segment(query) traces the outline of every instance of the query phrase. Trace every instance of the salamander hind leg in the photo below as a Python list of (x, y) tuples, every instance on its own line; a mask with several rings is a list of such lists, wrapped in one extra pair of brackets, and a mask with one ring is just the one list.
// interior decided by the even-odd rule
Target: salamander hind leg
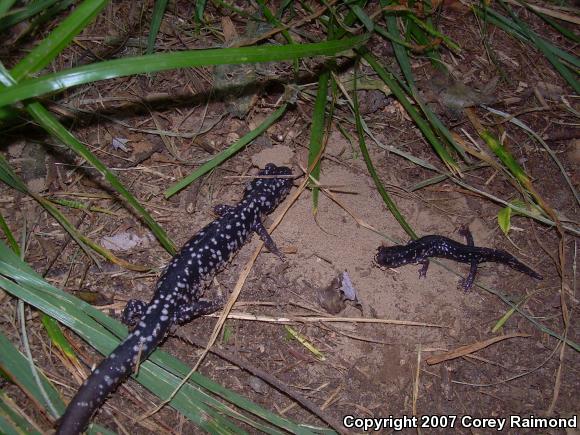
[(176, 314), (176, 319), (179, 324), (183, 324), (188, 322), (195, 318), (204, 315), (211, 314), (218, 310), (222, 308), (224, 304), (224, 300), (221, 298), (212, 301), (204, 300), (198, 300), (190, 304), (185, 306), (181, 306)]
[(419, 278), (426, 278), (428, 269), (429, 267), (429, 260), (427, 259), (425, 259), (418, 262), (422, 265), (421, 266), (419, 270)]
[(142, 317), (145, 312), (145, 309), (147, 305), (146, 303), (140, 300), (134, 299), (130, 299), (127, 303), (123, 311), (122, 316), (122, 321), (125, 325), (132, 326), (136, 323), (136, 321)]
[(466, 292), (468, 292), (472, 286), (474, 282), (475, 278), (478, 268), (478, 263), (474, 261), (470, 263), (470, 271), (467, 277), (460, 280), (460, 285), (462, 289)]
[(255, 225), (254, 230), (260, 237), (263, 241), (268, 250), (282, 259), (284, 259), (284, 255), (282, 253), (278, 248), (275, 243), (266, 229), (263, 225), (261, 221), (258, 221)]

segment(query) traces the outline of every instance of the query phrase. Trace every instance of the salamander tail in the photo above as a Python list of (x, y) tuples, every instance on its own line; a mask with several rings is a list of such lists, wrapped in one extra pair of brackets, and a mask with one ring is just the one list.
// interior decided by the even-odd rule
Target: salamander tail
[(151, 353), (163, 339), (171, 325), (170, 321), (163, 323), (158, 322), (159, 314), (154, 311), (144, 315), (137, 327), (108, 357), (103, 360), (87, 379), (70, 402), (64, 414), (60, 419), (56, 435), (76, 435), (84, 431), (88, 425), (92, 415), (105, 401), (110, 393), (114, 391), (132, 372), (138, 355), (142, 361)]

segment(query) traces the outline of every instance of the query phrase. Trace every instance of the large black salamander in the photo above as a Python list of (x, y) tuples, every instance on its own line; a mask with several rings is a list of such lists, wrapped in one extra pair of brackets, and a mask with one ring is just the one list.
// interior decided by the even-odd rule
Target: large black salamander
[(412, 263), (422, 263), (419, 273), (420, 277), (425, 277), (429, 266), (429, 257), (436, 257), (449, 259), (459, 262), (471, 264), (470, 271), (467, 278), (463, 280), (463, 287), (465, 291), (469, 290), (473, 284), (479, 263), (486, 262), (495, 262), (504, 264), (515, 270), (529, 275), (537, 279), (543, 279), (542, 276), (518, 260), (514, 256), (503, 250), (474, 246), (473, 238), (469, 230), (465, 226), (460, 232), (466, 238), (467, 244), (463, 244), (440, 235), (430, 235), (422, 237), (407, 244), (388, 247), (380, 246), (374, 260), (379, 264), (386, 267), (393, 268)]
[(229, 260), (251, 236), (253, 232), (258, 233), (270, 251), (281, 255), (262, 223), (262, 216), (273, 211), (289, 192), (292, 185), (292, 178), (276, 178), (291, 175), (291, 169), (269, 164), (258, 175), (271, 178), (257, 178), (247, 185), (242, 201), (234, 206), (223, 205), (216, 207), (216, 212), (220, 217), (206, 226), (193, 237), (170, 262), (158, 281), (153, 298), (148, 304), (134, 299), (128, 303), (123, 314), (124, 322), (129, 323), (138, 318), (137, 326), (109, 356), (103, 360), (84, 383), (69, 404), (61, 419), (57, 434), (78, 434), (86, 428), (93, 414), (104, 402), (109, 394), (131, 374), (135, 366), (152, 352), (164, 338), (172, 325), (185, 323), (198, 316), (216, 311), (222, 303), (199, 300), (205, 282), (226, 265)]

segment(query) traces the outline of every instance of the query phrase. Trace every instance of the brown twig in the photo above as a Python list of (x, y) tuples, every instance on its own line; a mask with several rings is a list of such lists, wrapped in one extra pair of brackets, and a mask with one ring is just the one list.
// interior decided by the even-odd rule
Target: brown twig
[(494, 344), (494, 343), (508, 339), (519, 337), (530, 337), (530, 334), (517, 333), (505, 335), (494, 337), (490, 339), (473, 343), (457, 348), (454, 350), (438, 355), (431, 357), (426, 360), (427, 364), (432, 365), (464, 356), (472, 353)]
[[(261, 379), (277, 390), (281, 392), (300, 404), (302, 407), (318, 417), (336, 431), (340, 433), (344, 433), (344, 429), (342, 429), (342, 424), (326, 413), (304, 396), (294, 391), (280, 381), (275, 377), (246, 361), (218, 348), (214, 345), (208, 352), (216, 355), (224, 360), (237, 366), (251, 374)], [(205, 350), (206, 345), (203, 341), (195, 337), (186, 335), (183, 331), (179, 331), (174, 335), (183, 340), (199, 347)]]

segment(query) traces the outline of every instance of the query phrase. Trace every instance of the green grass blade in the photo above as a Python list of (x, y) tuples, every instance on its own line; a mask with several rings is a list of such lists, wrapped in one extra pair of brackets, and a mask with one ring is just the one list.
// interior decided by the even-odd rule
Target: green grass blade
[[(403, 74), (409, 86), (413, 87), (415, 83), (408, 55), (404, 47), (399, 44), (392, 44), (394, 52)], [(400, 38), (400, 30), (397, 22), (397, 18), (389, 14), (385, 13), (384, 16), (387, 26), (386, 33), (392, 38)], [(383, 7), (393, 4), (393, 1), (381, 0), (380, 3)]]
[[(407, 52), (404, 47), (398, 44), (393, 44), (394, 52), (404, 77), (408, 85), (407, 93), (415, 100), (423, 112), (434, 129), (458, 152), (465, 161), (469, 160), (464, 150), (456, 143), (448, 129), (424, 102), (417, 91), (409, 57)], [(400, 38), (400, 32), (396, 18), (392, 16), (385, 14), (385, 19), (387, 24), (387, 28), (386, 32), (393, 38)], [(381, 0), (381, 6), (386, 6), (391, 3), (386, 0)], [(398, 78), (393, 75), (396, 80)]]
[(357, 50), (370, 65), (391, 90), (397, 99), (403, 106), (407, 112), (425, 136), (443, 162), (449, 167), (451, 171), (456, 172), (458, 168), (457, 164), (453, 158), (437, 138), (434, 132), (428, 124), (420, 115), (408, 99), (403, 90), (395, 78), (393, 74), (388, 72), (375, 58), (372, 54), (365, 49), (359, 49)]
[(19, 82), (30, 74), (34, 72), (38, 71), (48, 65), (63, 49), (67, 47), (75, 36), (87, 26), (104, 7), (109, 2), (106, 0), (86, 0), (75, 7), (74, 11), (66, 18), (36, 47), (20, 62), (11, 70), (11, 74), (15, 82)]
[[(353, 93), (353, 107), (354, 113), (360, 148), (368, 170), (376, 186), (378, 191), (389, 210), (405, 231), (413, 239), (417, 239), (417, 235), (412, 228), (406, 221), (398, 209), (394, 201), (390, 197), (379, 178), (369, 154), (364, 137), (365, 135), (362, 123), (362, 118), (360, 114), (356, 87)], [(355, 73), (355, 87), (357, 81)]]
[(357, 19), (364, 25), (368, 32), (373, 32), (374, 30), (374, 23), (370, 17), (369, 17), (361, 6), (357, 4), (352, 4), (350, 7), (352, 12), (356, 15)]
[(522, 186), (527, 187), (531, 182), (530, 178), (512, 155), (499, 141), (491, 132), (486, 130), (479, 133), (489, 147), (500, 160), (508, 169), (513, 176), (519, 181)]
[(410, 153), (401, 150), (392, 145), (388, 145), (381, 142), (367, 125), (363, 118), (361, 118), (361, 121), (363, 128), (368, 136), (375, 142), (375, 144), (381, 148), (408, 160), (414, 164), (433, 171), (437, 172), (441, 172), (438, 168), (427, 161), (418, 157), (417, 157)]
[(557, 56), (551, 49), (549, 45), (544, 42), (541, 38), (537, 37), (534, 32), (530, 30), (526, 24), (514, 14), (510, 7), (501, 0), (498, 1), (510, 15), (519, 27), (520, 31), (535, 45), (538, 50), (540, 50), (552, 65), (562, 76), (574, 90), (576, 93), (580, 93), (580, 83), (577, 79), (577, 76), (570, 71), (565, 65), (561, 63)]
[(507, 119), (515, 125), (521, 128), (529, 134), (540, 143), (556, 164), (569, 187), (578, 205), (580, 205), (580, 196), (567, 172), (555, 153), (539, 135), (518, 118), (512, 115), (484, 105), (483, 107), (492, 113), (499, 115)]
[(374, 28), (375, 32), (394, 43), (393, 47), (396, 45), (404, 47), (409, 49), (413, 49), (414, 45), (405, 41), (400, 38), (395, 36), (384, 27), (375, 24)]
[(557, 21), (533, 8), (529, 7), (528, 3), (519, 2), (529, 10), (536, 14), (538, 16), (557, 31), (570, 40), (575, 43), (580, 43), (580, 36), (567, 28), (560, 25)]
[(64, 335), (57, 321), (49, 316), (43, 314), (41, 321), (53, 345), (57, 347), (62, 353), (72, 360), (76, 360), (76, 356), (73, 349), (68, 340)]
[[(5, 220), (1, 212), (0, 213), (0, 228), (5, 235), (8, 242), (13, 251), (20, 257), (20, 249), (17, 242)], [(0, 180), (3, 176), (2, 172), (2, 168), (0, 166)]]
[(25, 7), (16, 9), (8, 13), (0, 19), (0, 32), (1, 32), (19, 23), (44, 11), (59, 0), (37, 0), (28, 3)]
[[(436, 38), (440, 38), (448, 48), (456, 53), (461, 53), (461, 47), (450, 38), (437, 30), (434, 26), (427, 21), (421, 20), (414, 15), (408, 15), (411, 22), (413, 22), (416, 26), (432, 36)], [(423, 43), (428, 45), (429, 41), (425, 38)]]
[(203, 17), (205, 10), (207, 1), (205, 0), (197, 0), (195, 6), (195, 23), (199, 25), (203, 23)]
[[(419, 182), (407, 189), (410, 193), (424, 188), (428, 186), (437, 184), (450, 178), (453, 174), (448, 173), (446, 174), (441, 174)], [(488, 167), (488, 163), (479, 163), (468, 167), (461, 168), (462, 173), (466, 173), (481, 168)]]
[[(480, 8), (476, 6), (473, 6), (473, 10), (477, 16), (500, 28), (511, 35), (526, 43), (530, 42), (529, 38), (525, 35), (520, 26), (491, 8)], [(562, 60), (569, 63), (576, 68), (580, 68), (580, 59), (572, 54), (565, 51), (554, 45), (534, 32), (528, 29), (528, 33), (532, 33), (535, 39), (541, 39), (544, 46), (548, 47), (550, 51), (560, 58)]]
[[(318, 181), (320, 174), (320, 166), (321, 164), (319, 156), (323, 149), (323, 145), (325, 126), (325, 111), (327, 102), (329, 78), (330, 74), (328, 69), (320, 74), (318, 82), (317, 93), (312, 118), (308, 158), (308, 169), (317, 160), (316, 165), (312, 168), (311, 175), (314, 179)], [(319, 189), (313, 186), (312, 189), (313, 213), (316, 214), (317, 212)]]
[[(9, 377), (13, 382), (17, 384), (36, 405), (41, 410), (48, 409), (49, 405), (46, 401), (33, 375), (30, 370), (28, 359), (17, 350), (4, 335), (0, 333), (0, 367)], [(37, 372), (43, 387), (49, 400), (59, 413), (64, 412), (64, 406), (57, 391), (47, 378), (41, 372)]]
[(20, 101), (58, 91), (62, 91), (71, 87), (96, 81), (127, 76), (135, 74), (149, 73), (179, 68), (229, 64), (252, 63), (291, 60), (312, 56), (335, 55), (360, 45), (366, 41), (367, 35), (333, 41), (308, 44), (296, 44), (281, 46), (267, 46), (198, 50), (190, 50), (181, 52), (165, 53), (106, 61), (83, 66), (47, 75), (15, 84), (0, 93), (0, 107)]
[(102, 213), (110, 215), (119, 216), (118, 214), (110, 210), (99, 207), (89, 205), (78, 201), (61, 198), (50, 197), (50, 201), (56, 204), (66, 207), (70, 208), (90, 211), (95, 212)]
[[(283, 26), (279, 19), (275, 16), (267, 6), (265, 0), (257, 0), (257, 2), (260, 6), (262, 13), (268, 22), (274, 26)], [(288, 30), (283, 30), (281, 33), (288, 43), (289, 44), (295, 44), (291, 35)], [(299, 72), (299, 62), (297, 58), (293, 62), (293, 68), (296, 76)], [(283, 7), (280, 9), (283, 10)]]
[(287, 108), (287, 104), (283, 104), (257, 127), (242, 137), (240, 139), (223, 151), (219, 153), (209, 161), (205, 163), (190, 174), (167, 189), (164, 193), (165, 197), (168, 198), (175, 194), (190, 184), (197, 179), (213, 169), (235, 154), (250, 143), (257, 137), (265, 131), (284, 114)]
[(53, 401), (44, 387), (43, 380), (39, 375), (39, 371), (35, 365), (30, 347), (30, 343), (28, 337), (28, 332), (26, 326), (26, 320), (25, 305), (23, 301), (19, 300), (17, 304), (17, 318), (20, 328), (20, 341), (25, 353), (24, 354), (24, 359), (28, 364), (28, 369), (34, 381), (35, 385), (43, 400), (44, 405), (43, 408), (47, 411), (49, 416), (54, 419), (59, 417), (60, 413), (53, 403)]
[(0, 16), (3, 16), (6, 12), (10, 10), (10, 9), (16, 2), (16, 0), (0, 0)]
[(71, 5), (75, 3), (75, 0), (61, 0), (45, 10), (43, 13), (34, 18), (26, 28), (26, 30), (18, 35), (17, 42), (21, 41), (28, 36), (42, 28), (43, 25), (54, 20), (57, 15), (68, 9)]
[[(168, 0), (156, 0), (155, 2), (148, 36), (146, 53), (150, 54), (154, 52), (155, 44), (156, 39), (159, 31), (163, 16), (165, 12), (167, 6)], [(196, 12), (199, 5), (200, 1), (198, 1), (196, 7)]]
[(30, 416), (23, 415), (24, 410), (16, 405), (13, 400), (11, 400), (3, 389), (0, 392), (0, 432), (4, 435), (20, 435), (24, 434), (31, 435), (40, 435), (43, 433), (38, 430), (29, 422)]

